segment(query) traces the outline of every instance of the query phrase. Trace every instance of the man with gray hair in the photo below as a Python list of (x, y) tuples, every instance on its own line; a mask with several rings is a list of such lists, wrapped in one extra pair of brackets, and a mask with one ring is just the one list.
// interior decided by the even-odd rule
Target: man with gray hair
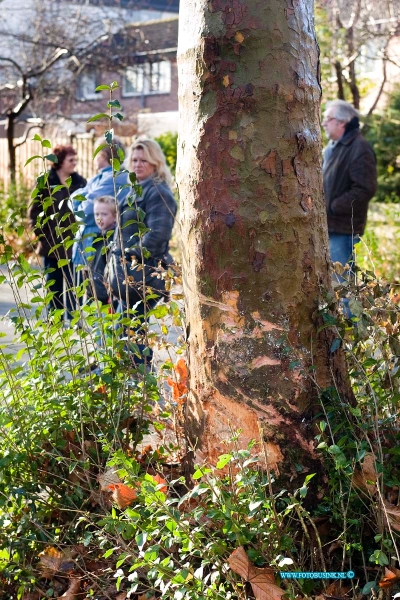
[(377, 188), (376, 158), (372, 148), (361, 134), (359, 127), (358, 111), (350, 104), (342, 100), (327, 102), (322, 124), (327, 135), (330, 140), (324, 151), (323, 169), (323, 181), (326, 205), (331, 258), (332, 262), (339, 262), (343, 265), (350, 263), (353, 257), (353, 248), (363, 233), (366, 225), (368, 205)]

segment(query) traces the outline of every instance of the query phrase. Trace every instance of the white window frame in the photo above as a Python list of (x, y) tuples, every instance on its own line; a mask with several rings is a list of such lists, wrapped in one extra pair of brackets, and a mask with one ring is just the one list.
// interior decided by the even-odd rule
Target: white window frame
[(78, 99), (83, 101), (94, 100), (99, 98), (99, 94), (94, 91), (98, 84), (97, 81), (97, 72), (90, 70), (86, 70), (81, 73), (79, 77), (78, 87), (77, 94)]
[[(170, 94), (171, 90), (171, 62), (168, 60), (161, 60), (163, 61), (147, 62), (138, 64), (127, 68), (122, 80), (122, 97), (136, 97), (146, 95)], [(135, 83), (136, 91), (129, 84), (130, 77)]]

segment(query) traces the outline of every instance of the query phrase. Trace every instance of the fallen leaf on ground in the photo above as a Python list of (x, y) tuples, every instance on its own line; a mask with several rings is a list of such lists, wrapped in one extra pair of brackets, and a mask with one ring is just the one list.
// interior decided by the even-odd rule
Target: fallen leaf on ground
[(111, 490), (113, 499), (117, 504), (120, 509), (124, 509), (129, 505), (135, 500), (137, 499), (137, 489), (133, 489), (122, 483), (117, 483), (115, 484), (111, 484), (107, 486), (107, 489)]
[(122, 483), (122, 481), (119, 477), (116, 470), (111, 468), (100, 474), (97, 479), (99, 483), (101, 491), (106, 491), (109, 485), (114, 484)]
[(73, 579), (70, 581), (70, 585), (66, 592), (61, 596), (60, 595), (59, 600), (77, 600), (81, 587), (81, 580), (79, 579)]
[(395, 583), (400, 580), (400, 570), (397, 569), (393, 567), (391, 569), (385, 568), (385, 574), (379, 582), (379, 587), (384, 588), (389, 588)]
[(334, 541), (336, 542), (332, 542), (328, 550), (328, 556), (329, 556), (334, 552), (339, 549), (342, 549), (342, 543), (339, 541)]
[(75, 562), (70, 555), (59, 550), (54, 547), (49, 547), (39, 554), (39, 567), (42, 571), (42, 573), (45, 578), (51, 578), (56, 574), (60, 572), (66, 573), (75, 569)]
[(386, 515), (387, 520), (392, 528), (397, 531), (400, 531), (400, 507), (392, 504), (384, 500), (383, 502), (385, 517)]
[(371, 494), (375, 493), (376, 489), (376, 483), (378, 478), (375, 465), (375, 458), (373, 454), (370, 453), (365, 455), (361, 467), (361, 471), (356, 471), (353, 475), (352, 481), (354, 486), (360, 489), (363, 489), (367, 491)]
[(338, 598), (345, 598), (346, 594), (352, 589), (352, 585), (345, 585), (342, 580), (336, 580), (329, 585), (326, 590), (324, 595), (328, 597), (331, 596), (335, 596)]
[(233, 551), (228, 560), (229, 567), (236, 573), (240, 575), (243, 579), (251, 584), (256, 600), (279, 600), (287, 592), (274, 584), (275, 578), (273, 569), (267, 568), (258, 568), (254, 566), (249, 559), (246, 552), (242, 546)]
[(158, 486), (162, 486), (163, 487), (158, 487), (158, 491), (160, 491), (166, 494), (168, 490), (168, 485), (166, 480), (158, 474), (155, 474), (150, 476), (154, 479)]

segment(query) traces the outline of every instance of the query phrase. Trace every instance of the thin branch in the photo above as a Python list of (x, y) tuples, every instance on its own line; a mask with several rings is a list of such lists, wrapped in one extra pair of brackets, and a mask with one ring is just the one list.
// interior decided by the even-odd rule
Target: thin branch
[(66, 54), (70, 53), (69, 52), (66, 48), (58, 48), (58, 49), (50, 60), (37, 70), (32, 72), (32, 70), (28, 68), (27, 77), (31, 78), (32, 77), (37, 77), (41, 75)]
[(21, 141), (15, 144), (14, 143), (14, 148), (16, 148), (22, 145), (27, 142), (27, 137), (30, 131), (36, 128), (42, 128), (44, 127), (44, 123), (39, 123), (41, 124), (37, 124), (33, 125), (26, 130), (23, 137)]
[(386, 55), (382, 60), (383, 76), (381, 84), (374, 102), (373, 103), (369, 110), (367, 114), (367, 117), (371, 116), (377, 106), (384, 89), (387, 79), (387, 60)]
[(19, 71), (22, 76), (24, 75), (24, 73), (22, 69), (18, 63), (15, 60), (8, 57), (6, 57), (0, 56), (0, 60), (3, 61), (7, 61), (13, 64), (18, 71)]

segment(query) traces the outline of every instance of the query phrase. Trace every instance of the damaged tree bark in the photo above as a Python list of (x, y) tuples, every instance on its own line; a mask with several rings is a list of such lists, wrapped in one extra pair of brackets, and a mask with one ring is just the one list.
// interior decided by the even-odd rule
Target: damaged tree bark
[(223, 440), (242, 428), (241, 445), (254, 438), (258, 440), (261, 426), (270, 468), (289, 477), (320, 469), (320, 460), (314, 450), (313, 416), (319, 407), (318, 389), (335, 386), (344, 401), (352, 398), (341, 351), (330, 352), (334, 334), (325, 329), (318, 334), (318, 309), (330, 291), (325, 209), (322, 195), (321, 164), (319, 61), (314, 29), (312, 1), (256, 0), (183, 0), (181, 4), (179, 51), (181, 122), (178, 175), (181, 201), (184, 283), (188, 328), (190, 391), (188, 403), (188, 433), (199, 459), (213, 459), (227, 450)]

